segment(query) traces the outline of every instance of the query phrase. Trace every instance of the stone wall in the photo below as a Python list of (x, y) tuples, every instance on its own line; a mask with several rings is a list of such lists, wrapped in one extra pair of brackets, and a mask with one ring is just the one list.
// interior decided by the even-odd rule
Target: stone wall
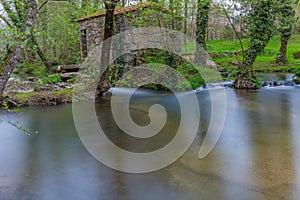
[[(115, 15), (115, 24), (114, 28), (115, 34), (128, 30), (141, 27), (161, 27), (171, 29), (180, 29), (181, 23), (179, 19), (172, 21), (171, 15), (164, 10), (156, 10), (151, 7), (141, 7), (141, 8), (125, 13), (120, 13)], [(80, 25), (81, 37), (81, 47), (82, 53), (86, 49), (88, 54), (94, 47), (98, 45), (103, 41), (104, 33), (104, 15), (100, 15), (100, 16), (79, 21)], [(132, 43), (132, 36), (124, 35), (123, 38), (119, 38), (118, 44), (116, 49), (126, 49), (126, 47)], [(149, 38), (153, 41), (154, 36), (150, 32)], [(177, 49), (178, 53), (181, 53), (181, 46), (180, 49)], [(83, 53), (83, 58), (87, 55)], [(144, 42), (150, 42), (149, 40)]]

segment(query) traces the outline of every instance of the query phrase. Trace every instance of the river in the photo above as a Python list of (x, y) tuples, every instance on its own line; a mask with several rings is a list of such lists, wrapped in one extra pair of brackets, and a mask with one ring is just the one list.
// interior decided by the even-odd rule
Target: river
[[(144, 199), (220, 199), (224, 200), (241, 199), (300, 199), (300, 87), (294, 86), (284, 86), (280, 87), (266, 87), (256, 91), (236, 91), (226, 87), (227, 105), (227, 111), (225, 123), (221, 136), (217, 144), (209, 155), (203, 159), (198, 159), (198, 154), (207, 126), (205, 119), (209, 118), (209, 103), (207, 99), (207, 93), (203, 91), (197, 94), (200, 104), (202, 119), (197, 135), (192, 145), (182, 157), (169, 166), (158, 171), (145, 174), (130, 174), (116, 171), (107, 167), (96, 160), (85, 148), (81, 142), (74, 125), (71, 105), (67, 105), (52, 107), (37, 107), (25, 108), (22, 112), (9, 114), (12, 121), (19, 121), (21, 125), (32, 130), (39, 130), (38, 134), (28, 135), (4, 122), (0, 123), (0, 199), (43, 199), (47, 200), (60, 199)], [(158, 136), (144, 141), (136, 141), (123, 134), (113, 121), (110, 109), (110, 99), (106, 98), (96, 105), (97, 113), (107, 135), (118, 146), (137, 152), (149, 151), (160, 148), (173, 138), (172, 134), (163, 134), (178, 129), (178, 103), (172, 94), (151, 92), (146, 90), (141, 90), (132, 101), (131, 114), (134, 120), (141, 125), (149, 123), (146, 113), (153, 101), (163, 104), (171, 114), (162, 133)], [(1, 112), (1, 118), (6, 120), (6, 114)]]

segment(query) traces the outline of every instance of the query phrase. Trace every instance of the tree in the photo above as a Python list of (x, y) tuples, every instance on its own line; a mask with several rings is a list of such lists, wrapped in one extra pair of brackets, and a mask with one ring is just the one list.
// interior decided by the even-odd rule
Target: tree
[(187, 22), (188, 16), (188, 4), (189, 0), (184, 0), (184, 36), (185, 34), (184, 42), (187, 43), (187, 37), (186, 39), (187, 31), (187, 24), (188, 20)]
[[(80, 60), (80, 31), (78, 31), (78, 23), (73, 22), (84, 15), (84, 10), (81, 6), (81, 1), (80, 3), (73, 1), (50, 1), (41, 11), (37, 17), (33, 34), (35, 37), (39, 47), (44, 54), (51, 65), (56, 64), (74, 64)], [(38, 60), (35, 60), (34, 63), (38, 63)]]
[(12, 47), (9, 53), (0, 68), (0, 97), (2, 96), (4, 89), (9, 78), (14, 69), (21, 61), (22, 55), (24, 48), (24, 42), (29, 39), (31, 38), (31, 32), (33, 28), (34, 23), (36, 19), (37, 14), (42, 7), (48, 2), (48, 0), (40, 7), (38, 7), (38, 4), (36, 0), (28, 0), (23, 2), (24, 4), (17, 8), (24, 9), (23, 12), (18, 12), (23, 15), (25, 16), (23, 17), (19, 16), (19, 20), (23, 19), (24, 21), (25, 22), (21, 23), (23, 21), (18, 21), (22, 24), (21, 29), (21, 31), (19, 35), (18, 40)]
[(211, 0), (198, 0), (197, 6), (196, 21), (196, 41), (197, 45), (196, 46), (195, 59), (195, 63), (197, 64), (201, 64), (201, 60), (202, 62), (205, 61), (206, 63), (206, 57), (205, 57), (202, 49), (206, 50), (206, 35), (208, 24), (209, 12), (210, 8)]
[(281, 45), (280, 46), (279, 52), (276, 58), (276, 63), (279, 64), (287, 64), (287, 59), (286, 54), (288, 43), (289, 40), (292, 34), (292, 32), (293, 26), (296, 20), (295, 19), (295, 8), (297, 1), (293, 0), (281, 0), (277, 6), (277, 14), (279, 22), (279, 29)]
[[(119, 0), (104, 0), (105, 7), (106, 11), (105, 16), (104, 33), (103, 44), (101, 54), (101, 67), (100, 71), (103, 72), (100, 81), (97, 87), (97, 94), (95, 95), (99, 96), (104, 95), (104, 93), (108, 91), (108, 90), (111, 86), (111, 84), (109, 80), (109, 67), (111, 48), (112, 43), (111, 39), (113, 35), (114, 29), (114, 11), (116, 7)], [(103, 67), (108, 67), (103, 71)]]
[(252, 68), (257, 56), (262, 53), (264, 49), (268, 43), (272, 35), (273, 30), (274, 18), (273, 12), (274, 10), (274, 0), (254, 0), (250, 2), (251, 6), (249, 17), (250, 27), (249, 26), (250, 32), (250, 41), (248, 50), (244, 52), (244, 57), (242, 65), (238, 67), (238, 72), (233, 86), (237, 89), (255, 89), (259, 87), (259, 84), (254, 76)]
[[(22, 33), (22, 28), (26, 20), (26, 14), (25, 16), (26, 10), (26, 5), (28, 4), (27, 0), (17, 0), (13, 1), (5, 0), (1, 0), (1, 3), (7, 15), (8, 19), (4, 20), (9, 27), (15, 31), (14, 35), (18, 35)], [(36, 52), (37, 54), (45, 65), (47, 70), (49, 70), (51, 66), (51, 63), (47, 61), (46, 55), (45, 55), (38, 44), (34, 34), (33, 31), (30, 31), (30, 36), (27, 41), (25, 45), (29, 47), (28, 48), (24, 48), (35, 54)], [(43, 6), (49, 1), (44, 1), (41, 5)], [(6, 17), (2, 16), (2, 20)]]

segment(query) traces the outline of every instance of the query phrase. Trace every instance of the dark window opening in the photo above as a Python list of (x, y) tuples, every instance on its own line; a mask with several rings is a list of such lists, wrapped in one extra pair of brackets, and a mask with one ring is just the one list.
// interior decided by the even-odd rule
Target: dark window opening
[(81, 46), (82, 56), (83, 58), (87, 57), (87, 33), (86, 29), (82, 30), (81, 31)]

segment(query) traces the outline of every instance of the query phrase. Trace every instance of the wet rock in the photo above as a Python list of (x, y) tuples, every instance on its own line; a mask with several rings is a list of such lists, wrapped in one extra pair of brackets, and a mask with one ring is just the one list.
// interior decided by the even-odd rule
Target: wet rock
[(61, 90), (70, 89), (74, 88), (74, 85), (70, 83), (62, 82), (58, 82), (60, 83), (52, 84), (46, 84), (36, 85), (36, 88), (35, 86), (34, 91), (57, 91)]
[(293, 80), (296, 84), (300, 84), (300, 77), (296, 78), (293, 79)]
[(34, 91), (35, 86), (36, 86), (35, 82), (29, 81), (23, 81), (19, 79), (11, 78), (10, 78), (7, 83), (6, 87), (4, 91), (6, 93), (25, 93)]

